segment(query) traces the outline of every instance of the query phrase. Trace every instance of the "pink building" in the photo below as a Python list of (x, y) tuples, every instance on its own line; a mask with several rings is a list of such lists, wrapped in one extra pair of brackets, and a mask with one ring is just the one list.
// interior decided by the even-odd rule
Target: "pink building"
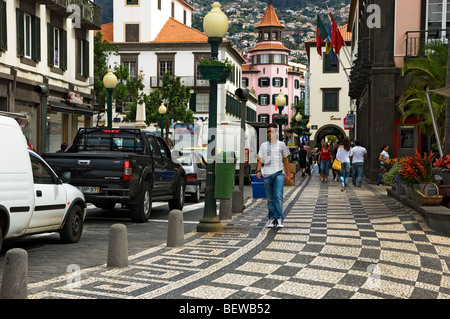
[[(291, 118), (296, 115), (291, 108), (291, 105), (299, 102), (302, 97), (302, 90), (304, 90), (304, 84), (303, 73), (299, 67), (290, 66), (288, 62), (289, 54), (290, 50), (283, 46), (282, 41), (282, 30), (285, 28), (279, 21), (272, 2), (270, 0), (264, 16), (262, 20), (257, 27), (259, 33), (257, 45), (249, 51), (246, 64), (242, 66), (243, 74), (243, 84), (249, 89), (254, 91), (258, 99), (257, 108), (257, 118), (258, 122), (262, 122), (271, 123), (272, 114), (278, 114), (279, 112), (275, 102), (275, 97), (281, 92), (286, 96), (286, 105), (282, 111), (283, 114), (289, 114), (289, 123)], [(287, 124), (283, 129), (290, 128)]]

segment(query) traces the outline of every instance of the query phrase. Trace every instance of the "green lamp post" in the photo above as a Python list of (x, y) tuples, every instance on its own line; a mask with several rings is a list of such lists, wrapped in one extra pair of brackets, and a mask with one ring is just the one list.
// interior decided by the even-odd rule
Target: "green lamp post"
[(109, 69), (107, 73), (103, 78), (103, 83), (108, 93), (108, 97), (107, 108), (108, 106), (107, 113), (107, 126), (108, 128), (112, 128), (112, 95), (115, 88), (117, 84), (117, 78), (111, 69)]
[(163, 102), (160, 106), (158, 110), (158, 111), (161, 116), (161, 137), (164, 138), (164, 117), (167, 111), (167, 109)]
[[(221, 230), (222, 226), (217, 216), (216, 199), (214, 198), (215, 176), (215, 165), (216, 145), (217, 115), (217, 96), (218, 78), (209, 78), (210, 83), (208, 136), (207, 173), (205, 193), (205, 200), (204, 213), (197, 226), (197, 232), (216, 232)], [(228, 19), (225, 14), (221, 11), (219, 1), (212, 4), (213, 9), (205, 16), (203, 23), (204, 31), (208, 37), (208, 41), (211, 46), (211, 55), (212, 59), (217, 60), (219, 50), (219, 46), (228, 30)], [(204, 72), (204, 78), (209, 79)]]

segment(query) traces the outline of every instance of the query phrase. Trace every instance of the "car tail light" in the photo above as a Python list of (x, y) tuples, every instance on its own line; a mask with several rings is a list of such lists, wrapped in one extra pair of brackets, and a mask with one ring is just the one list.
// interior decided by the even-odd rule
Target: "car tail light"
[(249, 149), (245, 149), (245, 164), (248, 164), (249, 160)]
[(187, 174), (187, 177), (186, 175), (187, 180), (197, 180), (197, 174), (195, 173), (189, 173), (191, 174)]
[(124, 163), (123, 176), (123, 180), (131, 180), (132, 174), (132, 168), (129, 160), (125, 160)]
[(103, 132), (101, 133), (107, 133), (107, 134), (111, 133), (115, 133), (116, 134), (122, 132), (119, 130), (109, 130), (105, 129), (101, 131)]

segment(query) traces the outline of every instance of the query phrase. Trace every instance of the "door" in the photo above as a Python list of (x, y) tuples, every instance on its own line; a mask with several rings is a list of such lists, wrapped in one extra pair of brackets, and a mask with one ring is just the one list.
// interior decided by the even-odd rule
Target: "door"
[(154, 186), (152, 194), (158, 196), (163, 194), (163, 182), (162, 180), (165, 169), (164, 163), (162, 157), (159, 144), (155, 136), (149, 134), (145, 134), (147, 139), (151, 150), (154, 165), (153, 170)]
[(29, 229), (44, 228), (59, 226), (61, 224), (64, 214), (66, 206), (66, 195), (64, 187), (62, 184), (58, 184), (58, 180), (56, 176), (44, 161), (35, 155), (30, 153), (31, 164), (33, 173), (35, 197), (35, 205), (32, 217), (30, 223)]

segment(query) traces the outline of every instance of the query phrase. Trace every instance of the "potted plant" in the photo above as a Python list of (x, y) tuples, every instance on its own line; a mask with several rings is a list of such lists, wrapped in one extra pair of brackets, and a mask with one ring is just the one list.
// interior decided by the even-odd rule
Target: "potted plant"
[(222, 61), (213, 59), (209, 57), (200, 56), (197, 61), (198, 68), (202, 75), (204, 79), (211, 80), (216, 80), (220, 83), (225, 83), (227, 78), (231, 72), (235, 68), (228, 58)]
[(440, 174), (442, 178), (444, 185), (450, 185), (450, 154), (447, 154), (447, 155), (438, 159), (437, 160), (432, 166), (440, 169)]
[(383, 176), (383, 183), (392, 186), (397, 192), (397, 194), (401, 195), (405, 195), (405, 192), (403, 186), (400, 181), (399, 178), (399, 174), (401, 167), (401, 163), (395, 159), (394, 160), (390, 160), (388, 166), (389, 166), (386, 172)]
[(287, 125), (288, 123), (288, 118), (289, 118), (287, 114), (273, 114), (272, 117), (272, 122), (273, 122), (279, 125)]

